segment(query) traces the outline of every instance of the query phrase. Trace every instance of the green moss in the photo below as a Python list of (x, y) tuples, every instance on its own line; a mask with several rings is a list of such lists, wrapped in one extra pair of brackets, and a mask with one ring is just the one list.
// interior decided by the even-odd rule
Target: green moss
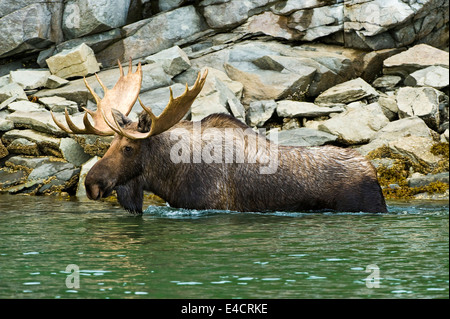
[(442, 155), (447, 158), (449, 157), (449, 143), (447, 142), (440, 142), (435, 144), (431, 147), (430, 152), (435, 155)]
[(434, 155), (438, 156), (442, 156), (442, 159), (438, 162), (437, 166), (433, 169), (432, 173), (435, 174), (443, 172), (449, 171), (449, 143), (447, 142), (442, 142), (434, 144), (429, 151)]
[(393, 189), (389, 188), (383, 188), (383, 194), (386, 199), (411, 199), (415, 195), (426, 192), (430, 194), (441, 193), (445, 193), (446, 190), (449, 189), (449, 184), (438, 181), (439, 182), (433, 182), (428, 185), (420, 187), (415, 187), (401, 186), (403, 187)]
[[(417, 194), (427, 192), (431, 194), (438, 193), (444, 193), (449, 187), (448, 183), (438, 182), (434, 182), (422, 187), (409, 187), (407, 179), (411, 171), (424, 174), (445, 172), (449, 170), (449, 143), (435, 143), (430, 150), (434, 155), (443, 156), (436, 167), (430, 167), (424, 163), (413, 162), (408, 158), (392, 152), (389, 147), (383, 146), (371, 152), (366, 157), (370, 159), (385, 158), (390, 158), (395, 160), (394, 164), (390, 167), (380, 166), (377, 169), (378, 180), (383, 189), (383, 193), (386, 199), (411, 199)], [(396, 184), (401, 187), (396, 188), (390, 188), (389, 184)]]

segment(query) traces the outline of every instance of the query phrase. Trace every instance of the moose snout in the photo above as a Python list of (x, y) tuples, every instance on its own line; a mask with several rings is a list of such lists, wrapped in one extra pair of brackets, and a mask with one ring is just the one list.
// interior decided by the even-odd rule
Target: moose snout
[(103, 192), (98, 184), (87, 184), (87, 183), (85, 184), (87, 197), (92, 200), (98, 200), (102, 197), (103, 193)]

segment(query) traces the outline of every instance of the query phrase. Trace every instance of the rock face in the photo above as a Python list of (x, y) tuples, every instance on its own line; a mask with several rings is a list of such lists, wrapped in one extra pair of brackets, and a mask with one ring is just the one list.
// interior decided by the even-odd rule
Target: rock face
[[(67, 191), (71, 194), (83, 194), (83, 177), (87, 170), (109, 147), (112, 137), (66, 134), (55, 125), (49, 111), (63, 123), (65, 109), (77, 126), (83, 126), (84, 109), (96, 110), (95, 100), (85, 85), (83, 77), (100, 97), (104, 92), (93, 73), (110, 89), (114, 86), (119, 76), (118, 60), (124, 65), (132, 58), (134, 71), (141, 62), (143, 74), (140, 97), (158, 116), (167, 104), (171, 87), (175, 97), (183, 93), (187, 85), (192, 86), (199, 71), (210, 70), (204, 87), (184, 119), (199, 120), (213, 113), (229, 114), (262, 133), (270, 129), (280, 129), (276, 141), (285, 145), (312, 147), (328, 144), (355, 148), (372, 159), (389, 194), (391, 183), (402, 191), (418, 176), (437, 176), (448, 171), (449, 105), (448, 0), (405, 1), (401, 0), (247, 0), (181, 0), (159, 1), (104, 0), (30, 1), (2, 0), (0, 4), (0, 148), (0, 192), (38, 194)], [(135, 121), (142, 108), (136, 102), (128, 116)], [(391, 181), (383, 176), (385, 172), (402, 175), (403, 181)]]

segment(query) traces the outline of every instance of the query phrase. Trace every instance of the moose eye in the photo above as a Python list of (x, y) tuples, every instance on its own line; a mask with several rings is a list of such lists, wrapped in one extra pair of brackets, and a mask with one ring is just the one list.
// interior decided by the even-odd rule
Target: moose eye
[(130, 153), (132, 151), (132, 147), (128, 146), (125, 146), (123, 149), (125, 153)]

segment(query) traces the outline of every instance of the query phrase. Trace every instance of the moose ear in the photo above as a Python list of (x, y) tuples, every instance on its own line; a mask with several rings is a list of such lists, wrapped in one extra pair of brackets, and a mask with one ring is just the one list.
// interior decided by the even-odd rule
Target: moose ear
[(130, 119), (119, 111), (115, 109), (112, 109), (112, 113), (118, 124), (122, 127), (130, 123), (132, 123), (131, 119)]
[(144, 133), (149, 132), (151, 127), (151, 120), (149, 115), (145, 112), (141, 112), (139, 116), (138, 123), (138, 130), (139, 132)]

